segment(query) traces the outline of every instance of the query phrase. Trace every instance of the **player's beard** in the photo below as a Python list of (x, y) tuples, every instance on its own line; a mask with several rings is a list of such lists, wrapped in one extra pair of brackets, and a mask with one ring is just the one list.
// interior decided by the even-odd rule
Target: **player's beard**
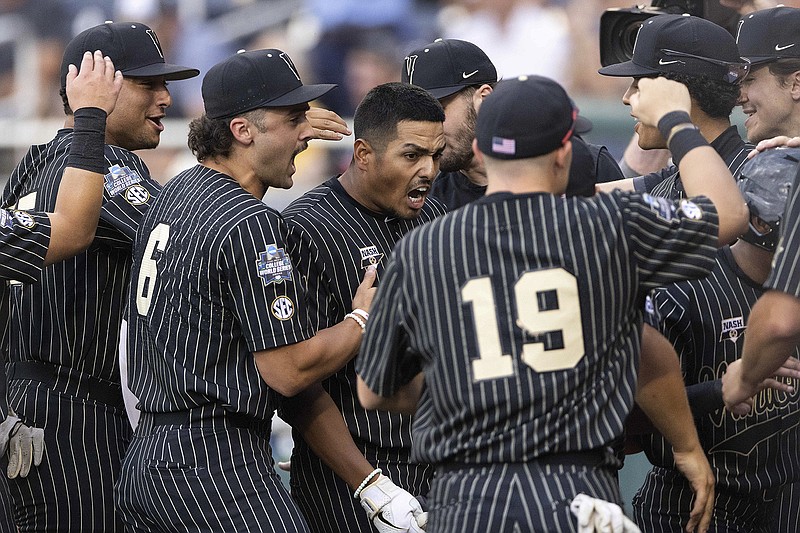
[(477, 117), (477, 112), (474, 106), (469, 106), (464, 123), (457, 133), (451, 140), (452, 145), (451, 149), (445, 151), (440, 160), (440, 172), (445, 173), (468, 169), (475, 155), (472, 150), (472, 145), (475, 133)]

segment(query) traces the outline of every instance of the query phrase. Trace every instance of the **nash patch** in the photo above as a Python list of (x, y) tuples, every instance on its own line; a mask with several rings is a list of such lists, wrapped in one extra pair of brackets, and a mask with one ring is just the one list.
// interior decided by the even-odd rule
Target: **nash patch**
[(267, 251), (259, 253), (259, 258), (256, 262), (258, 276), (261, 278), (265, 286), (274, 283), (291, 280), (293, 268), (290, 259), (285, 253), (283, 248), (279, 248), (274, 244), (267, 246)]
[(665, 198), (651, 196), (650, 194), (643, 194), (642, 197), (645, 203), (649, 205), (652, 211), (656, 213), (660, 217), (668, 221), (672, 220), (675, 210), (674, 204), (669, 200)]
[(371, 265), (378, 265), (382, 259), (384, 255), (378, 251), (377, 247), (373, 245), (360, 249), (361, 263), (361, 269), (367, 269)]
[(11, 212), (5, 209), (0, 209), (0, 227), (5, 227), (9, 228), (13, 227), (14, 223), (13, 216)]
[(124, 197), (130, 204), (137, 206), (146, 204), (150, 199), (150, 193), (146, 188), (140, 185), (134, 185), (129, 187), (125, 190)]
[(32, 228), (36, 225), (36, 221), (30, 214), (23, 211), (14, 211), (14, 217), (19, 224), (24, 227), (28, 229)]
[(722, 320), (721, 325), (721, 332), (719, 341), (722, 342), (728, 340), (735, 343), (746, 328), (745, 322), (742, 316)]
[(700, 220), (703, 216), (703, 212), (701, 208), (695, 203), (689, 200), (684, 199), (679, 202), (679, 207), (686, 217), (692, 219), (696, 220)]
[(273, 301), (270, 307), (272, 315), (279, 320), (283, 321), (288, 320), (294, 315), (295, 307), (291, 299), (285, 296), (280, 296)]
[(116, 196), (131, 186), (142, 181), (142, 177), (138, 175), (138, 173), (126, 166), (122, 167), (116, 164), (109, 168), (109, 173), (104, 176), (104, 186), (109, 195)]

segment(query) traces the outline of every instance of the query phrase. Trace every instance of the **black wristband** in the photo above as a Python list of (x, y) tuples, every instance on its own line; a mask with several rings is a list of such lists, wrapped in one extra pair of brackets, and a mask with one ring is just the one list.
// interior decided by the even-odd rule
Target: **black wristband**
[(691, 385), (686, 388), (687, 395), (692, 413), (694, 418), (700, 418), (725, 407), (722, 394), (722, 379), (717, 379)]
[(673, 134), (669, 146), (670, 152), (672, 153), (673, 163), (678, 167), (683, 157), (690, 151), (695, 148), (702, 146), (708, 146), (708, 143), (697, 128), (692, 127), (678, 131), (677, 133)]
[(664, 140), (668, 140), (672, 128), (680, 124), (692, 122), (688, 113), (684, 111), (673, 111), (664, 115), (658, 122), (657, 126)]
[(107, 166), (104, 154), (105, 142), (105, 130), (107, 114), (104, 110), (93, 107), (80, 108), (74, 112), (74, 123), (73, 134), (69, 152), (66, 162), (66, 166), (85, 170), (102, 174), (106, 174)]

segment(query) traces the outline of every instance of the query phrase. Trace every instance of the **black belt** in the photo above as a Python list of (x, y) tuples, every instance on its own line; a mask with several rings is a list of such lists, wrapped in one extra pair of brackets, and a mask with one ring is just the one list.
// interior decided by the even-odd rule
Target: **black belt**
[(149, 426), (173, 426), (213, 428), (217, 429), (234, 428), (252, 430), (260, 433), (264, 433), (268, 436), (271, 429), (271, 422), (243, 413), (236, 413), (224, 411), (211, 412), (207, 409), (197, 408), (181, 411), (161, 413), (142, 412), (142, 419), (148, 419)]
[(121, 409), (125, 408), (120, 384), (94, 377), (64, 366), (38, 361), (23, 361), (8, 364), (6, 368), (8, 381), (17, 380), (29, 380), (39, 382), (47, 388), (57, 392), (98, 402)]
[[(596, 467), (614, 469), (608, 462), (605, 451), (601, 448), (584, 451), (569, 452), (546, 454), (535, 458), (527, 463), (542, 466), (578, 466), (590, 468)], [(444, 472), (474, 468), (480, 468), (500, 465), (502, 463), (476, 463), (450, 462), (435, 466), (437, 471)], [(522, 463), (510, 463), (513, 464), (524, 464)]]

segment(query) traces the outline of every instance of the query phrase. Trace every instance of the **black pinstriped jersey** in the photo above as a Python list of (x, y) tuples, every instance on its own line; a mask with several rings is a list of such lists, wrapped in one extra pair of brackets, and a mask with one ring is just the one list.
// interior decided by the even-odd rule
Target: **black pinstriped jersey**
[[(105, 177), (104, 203), (94, 242), (87, 251), (72, 258), (45, 268), (37, 285), (12, 285), (10, 356), (11, 361), (36, 360), (62, 365), (96, 377), (119, 382), (118, 356), (119, 330), (128, 285), (132, 241), (141, 216), (153, 197), (159, 193), (160, 186), (150, 178), (148, 169), (137, 155), (122, 148), (106, 145), (105, 154), (108, 171)], [(72, 136), (72, 130), (63, 129), (47, 144), (33, 146), (13, 172), (3, 195), (3, 205), (42, 211), (53, 211)]]
[[(730, 248), (726, 247), (718, 252), (714, 269), (708, 277), (698, 280), (687, 281), (656, 289), (652, 292), (646, 320), (670, 340), (680, 357), (686, 387), (697, 387), (706, 382), (720, 379), (728, 364), (740, 358), (750, 309), (765, 290), (744, 273), (736, 263)], [(699, 437), (714, 472), (718, 486), (737, 492), (751, 492), (782, 485), (800, 478), (800, 457), (797, 453), (800, 442), (800, 390), (790, 394), (766, 389), (756, 396), (751, 414), (737, 417), (725, 409), (720, 396), (718, 409), (695, 419)], [(674, 463), (671, 446), (659, 434), (645, 436), (642, 440), (643, 448), (653, 465), (673, 469)], [(800, 383), (793, 379), (796, 389)]]
[[(397, 241), (412, 229), (430, 221), (446, 212), (444, 206), (435, 199), (429, 197), (417, 218), (405, 219), (374, 213), (357, 203), (344, 189), (337, 178), (332, 178), (292, 203), (282, 213), (290, 232), (291, 257), (298, 271), (307, 282), (307, 299), (309, 320), (314, 332), (329, 327), (341, 321), (352, 308), (352, 298), (369, 264), (378, 265), (377, 285)], [(339, 408), (350, 431), (359, 440), (381, 448), (410, 448), (411, 417), (385, 411), (366, 411), (356, 399), (356, 379), (353, 361), (325, 381), (323, 385)]]
[[(9, 280), (17, 280), (21, 282), (30, 283), (37, 281), (41, 273), (49, 244), (51, 227), (49, 217), (41, 213), (19, 212), (0, 209), (0, 355), (3, 363), (7, 362), (7, 343), (9, 330), (10, 302)], [(6, 382), (5, 367), (0, 369), (0, 420), (4, 420), (7, 415)]]
[(212, 417), (226, 410), (268, 420), (277, 406), (278, 396), (261, 377), (255, 363), (253, 352), (300, 342), (313, 334), (302, 319), (304, 314), (298, 294), (303, 294), (283, 240), (287, 230), (279, 214), (246, 191), (234, 179), (199, 164), (171, 179), (146, 215), (136, 238), (128, 315), (129, 383), (144, 412), (174, 412), (202, 406)]
[[(637, 192), (674, 199), (680, 199), (686, 197), (680, 177), (677, 166), (671, 165), (657, 172), (634, 178), (634, 187)], [(727, 166), (734, 177), (738, 179), (742, 167), (747, 160), (747, 154), (755, 147), (751, 143), (744, 141), (739, 134), (736, 126), (731, 126), (710, 143), (711, 147), (715, 149)]]
[(705, 198), (677, 203), (658, 198), (616, 192), (589, 198), (562, 199), (547, 193), (516, 195), (501, 193), (490, 195), (413, 231), (399, 242), (377, 294), (356, 368), (372, 391), (388, 397), (423, 370), (427, 397), (420, 407), (431, 411), (418, 414), (426, 422), (415, 428), (413, 459), (431, 463), (525, 462), (544, 454), (593, 449), (607, 445), (620, 436), (635, 395), (644, 297), (652, 288), (682, 279), (705, 276), (713, 266), (717, 229), (717, 211)]
[(782, 220), (781, 237), (778, 244), (773, 262), (773, 267), (764, 288), (778, 290), (800, 298), (800, 168), (794, 181)]

